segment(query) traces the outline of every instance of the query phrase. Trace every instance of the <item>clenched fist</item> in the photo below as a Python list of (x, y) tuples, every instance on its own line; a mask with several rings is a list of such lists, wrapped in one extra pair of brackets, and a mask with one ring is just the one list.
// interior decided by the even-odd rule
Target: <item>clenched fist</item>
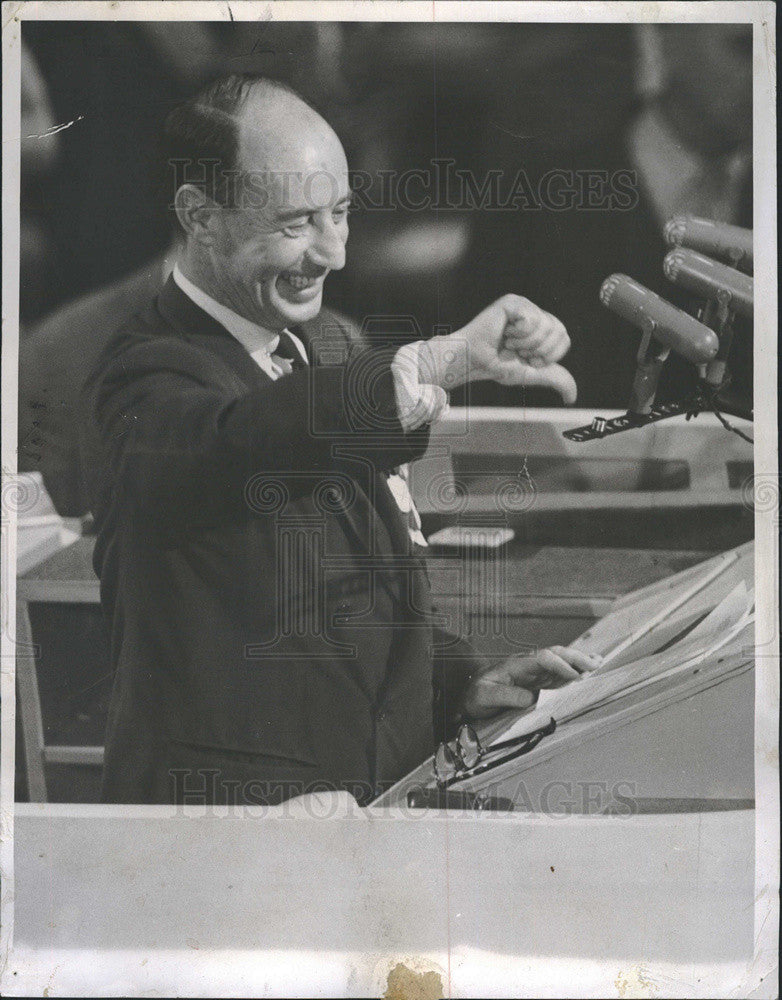
[(557, 363), (569, 349), (570, 343), (566, 330), (560, 321), (522, 296), (509, 294), (496, 301), (458, 331), (448, 336), (435, 337), (425, 343), (421, 351), (421, 381), (430, 382), (448, 390), (469, 381), (492, 380), (505, 385), (554, 388), (567, 404), (575, 403), (576, 385), (570, 373)]

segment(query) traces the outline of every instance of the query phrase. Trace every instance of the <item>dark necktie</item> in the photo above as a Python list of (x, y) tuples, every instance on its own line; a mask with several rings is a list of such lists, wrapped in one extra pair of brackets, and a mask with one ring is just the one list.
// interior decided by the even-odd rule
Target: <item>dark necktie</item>
[(304, 367), (305, 363), (297, 346), (287, 331), (282, 331), (279, 335), (279, 342), (276, 349), (271, 356), (273, 360), (277, 358), (288, 363), (293, 371)]

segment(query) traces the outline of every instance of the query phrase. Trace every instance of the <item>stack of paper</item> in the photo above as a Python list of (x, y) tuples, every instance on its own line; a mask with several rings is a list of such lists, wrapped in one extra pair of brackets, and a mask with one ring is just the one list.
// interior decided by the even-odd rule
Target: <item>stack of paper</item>
[[(617, 666), (608, 659), (604, 667), (562, 688), (541, 692), (536, 708), (520, 718), (508, 729), (495, 737), (495, 742), (523, 735), (545, 725), (552, 717), (560, 724), (661, 679), (698, 666), (720, 651), (726, 654), (752, 645), (754, 624), (754, 592), (742, 581), (692, 628), (687, 615), (672, 622), (669, 627), (655, 632), (655, 651), (650, 651), (645, 636), (639, 638), (637, 646), (628, 648), (627, 654), (639, 653), (629, 661)], [(676, 634), (683, 636), (675, 641)]]

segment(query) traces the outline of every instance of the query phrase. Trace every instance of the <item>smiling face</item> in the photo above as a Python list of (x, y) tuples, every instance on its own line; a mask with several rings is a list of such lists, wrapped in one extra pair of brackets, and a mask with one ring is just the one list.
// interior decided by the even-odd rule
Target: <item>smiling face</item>
[(200, 244), (200, 268), (204, 290), (239, 314), (274, 332), (313, 318), (321, 308), (324, 281), (330, 271), (344, 267), (348, 226), (347, 215), (350, 196), (347, 162), (338, 138), (324, 120), (291, 94), (276, 94), (271, 109), (268, 96), (263, 107), (251, 94), (242, 110), (239, 125), (239, 166), (234, 207), (220, 209), (212, 216), (209, 241)]

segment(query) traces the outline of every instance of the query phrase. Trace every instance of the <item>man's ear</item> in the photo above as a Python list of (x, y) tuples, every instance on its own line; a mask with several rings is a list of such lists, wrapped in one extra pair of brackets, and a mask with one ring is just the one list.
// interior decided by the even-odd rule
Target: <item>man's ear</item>
[(216, 225), (220, 207), (200, 189), (194, 184), (183, 184), (176, 192), (174, 204), (178, 220), (186, 235), (205, 245), (212, 245), (216, 237)]

